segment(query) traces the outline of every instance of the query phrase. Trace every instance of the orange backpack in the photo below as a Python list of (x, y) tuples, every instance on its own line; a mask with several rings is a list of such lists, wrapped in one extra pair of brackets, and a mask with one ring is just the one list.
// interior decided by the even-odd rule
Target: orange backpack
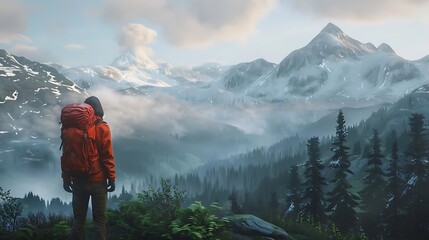
[(95, 126), (96, 126), (94, 111), (90, 105), (85, 103), (73, 103), (65, 106), (61, 112), (61, 138), (62, 142), (59, 150), (63, 150), (61, 158), (61, 169), (63, 173), (69, 176), (84, 175), (91, 174), (91, 163), (98, 160), (99, 156), (97, 147)]

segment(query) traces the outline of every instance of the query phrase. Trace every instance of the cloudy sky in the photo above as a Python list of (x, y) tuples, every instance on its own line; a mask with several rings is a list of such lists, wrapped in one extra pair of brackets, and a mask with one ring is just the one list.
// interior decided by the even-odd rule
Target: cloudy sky
[(402, 57), (412, 60), (419, 59), (429, 54), (429, 0), (279, 0), (106, 0), (56, 0), (0, 0), (0, 47), (18, 55), (45, 62), (50, 61), (70, 66), (97, 65), (109, 64), (124, 51), (131, 48), (142, 55), (159, 62), (166, 62), (182, 66), (193, 66), (208, 62), (218, 62), (224, 64), (234, 64), (261, 58), (277, 63), (294, 50), (304, 46), (329, 22), (336, 24), (347, 34), (363, 42), (371, 42), (376, 45), (386, 42)]

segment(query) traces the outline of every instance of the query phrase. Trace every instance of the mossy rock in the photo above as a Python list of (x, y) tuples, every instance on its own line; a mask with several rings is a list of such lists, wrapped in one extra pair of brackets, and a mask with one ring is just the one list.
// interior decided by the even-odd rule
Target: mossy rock
[[(253, 240), (260, 239), (265, 239), (284, 240), (291, 239), (289, 235), (281, 228), (259, 218), (253, 215), (245, 214), (238, 214), (225, 217), (229, 220), (229, 223), (233, 232), (243, 236), (244, 237), (248, 237), (247, 239)], [(263, 238), (254, 238), (256, 237), (265, 237)], [(241, 238), (244, 240), (247, 238)]]

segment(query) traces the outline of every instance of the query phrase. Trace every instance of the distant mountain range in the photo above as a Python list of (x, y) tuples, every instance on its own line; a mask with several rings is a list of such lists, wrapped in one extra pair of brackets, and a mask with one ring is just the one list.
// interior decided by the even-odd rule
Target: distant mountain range
[(410, 61), (398, 56), (388, 44), (384, 43), (377, 47), (370, 43), (362, 43), (348, 36), (336, 25), (329, 23), (319, 34), (304, 47), (294, 51), (284, 58), (278, 65), (262, 59), (230, 66), (222, 66), (218, 64), (203, 65), (193, 68), (184, 68), (176, 67), (166, 63), (156, 63), (148, 58), (138, 56), (134, 51), (130, 50), (119, 57), (109, 66), (95, 66), (71, 68), (60, 67), (53, 65), (60, 72), (83, 88), (93, 91), (102, 86), (116, 89), (137, 88), (143, 92), (160, 91), (182, 99), (198, 102), (228, 104), (240, 102), (302, 101), (320, 101), (340, 106), (356, 105), (365, 106), (387, 102), (392, 102), (429, 81), (429, 61), (427, 57), (417, 61)]
[(226, 67), (216, 64), (206, 64), (192, 68), (185, 68), (175, 67), (167, 63), (157, 63), (146, 57), (140, 57), (134, 50), (129, 50), (114, 60), (111, 65), (105, 66), (90, 66), (69, 68), (58, 64), (50, 64), (65, 76), (75, 82), (83, 88), (92, 91), (107, 87), (111, 89), (121, 90), (132, 87), (139, 87), (143, 86), (150, 87), (164, 87), (187, 86), (196, 82), (201, 83), (210, 81), (220, 76)]

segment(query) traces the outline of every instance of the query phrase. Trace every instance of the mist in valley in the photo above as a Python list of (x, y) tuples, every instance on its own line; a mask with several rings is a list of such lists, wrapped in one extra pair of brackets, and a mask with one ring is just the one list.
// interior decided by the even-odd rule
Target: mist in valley
[[(118, 174), (118, 186), (124, 185), (128, 190), (132, 182), (137, 182), (148, 188), (150, 177), (163, 178), (172, 177), (176, 174), (186, 174), (208, 163), (230, 158), (241, 153), (245, 153), (259, 147), (268, 146), (285, 138), (297, 134), (300, 126), (311, 122), (333, 110), (316, 107), (309, 103), (271, 103), (231, 105), (226, 107), (204, 103), (193, 104), (165, 94), (137, 95), (128, 95), (104, 88), (87, 94), (97, 96), (102, 102), (105, 112), (104, 120), (109, 124), (112, 132), (113, 144)], [(43, 118), (33, 114), (14, 120), (14, 127), (20, 129), (17, 134), (1, 134), (2, 142), (0, 153), (0, 181), (4, 187), (10, 188), (15, 196), (23, 197), (27, 193), (31, 191), (46, 199), (58, 196), (66, 201), (71, 201), (71, 196), (63, 191), (61, 183), (59, 160), (61, 152), (59, 148), (61, 142), (59, 138), (60, 131), (59, 117), (62, 105), (73, 102), (83, 102), (86, 96), (76, 97), (64, 97), (61, 104), (50, 107)]]

